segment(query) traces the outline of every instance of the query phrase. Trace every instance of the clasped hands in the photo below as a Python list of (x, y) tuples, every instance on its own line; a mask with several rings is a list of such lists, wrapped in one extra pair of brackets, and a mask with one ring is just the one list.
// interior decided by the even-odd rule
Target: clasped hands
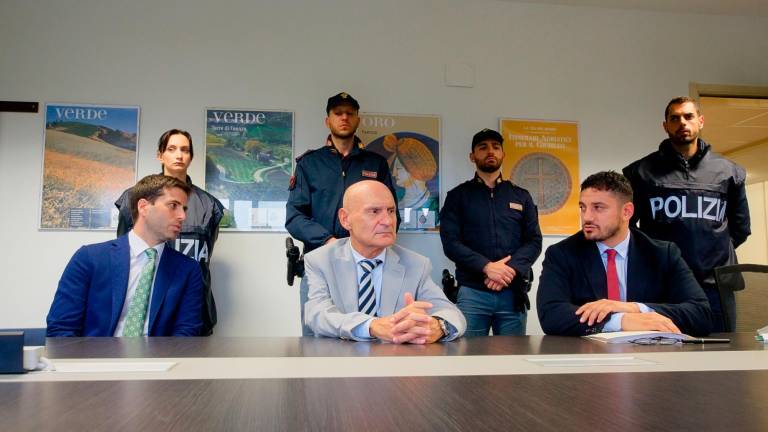
[(516, 270), (506, 264), (512, 257), (509, 255), (500, 260), (486, 264), (483, 270), (486, 276), (484, 283), (488, 288), (494, 291), (501, 291), (502, 289), (510, 284), (516, 275)]
[(596, 323), (600, 323), (611, 313), (624, 313), (621, 322), (621, 330), (626, 331), (651, 331), (649, 330), (677, 333), (681, 333), (677, 326), (667, 317), (655, 312), (650, 312), (642, 313), (638, 304), (633, 302), (624, 302), (605, 299), (595, 301), (586, 303), (579, 307), (575, 313), (580, 316), (579, 321), (582, 323), (586, 323), (591, 326)]
[(433, 343), (445, 336), (437, 320), (426, 312), (434, 306), (430, 302), (416, 301), (411, 293), (404, 293), (405, 306), (394, 314), (384, 317), (377, 318), (372, 321), (369, 330), (371, 336), (386, 341), (399, 344), (404, 343), (420, 344)]

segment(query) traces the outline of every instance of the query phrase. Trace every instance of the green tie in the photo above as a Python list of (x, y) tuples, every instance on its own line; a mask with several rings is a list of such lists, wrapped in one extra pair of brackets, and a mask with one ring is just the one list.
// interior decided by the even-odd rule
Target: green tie
[(148, 248), (143, 252), (148, 256), (149, 260), (142, 269), (137, 288), (129, 306), (125, 321), (123, 333), (123, 337), (138, 337), (143, 336), (144, 325), (147, 313), (147, 307), (153, 279), (157, 252), (154, 248)]

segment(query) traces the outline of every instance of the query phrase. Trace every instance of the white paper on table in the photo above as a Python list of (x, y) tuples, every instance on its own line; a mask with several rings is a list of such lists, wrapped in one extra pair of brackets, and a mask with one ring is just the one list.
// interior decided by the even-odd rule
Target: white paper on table
[(176, 365), (176, 362), (144, 362), (122, 361), (117, 362), (93, 361), (58, 361), (54, 363), (55, 372), (72, 373), (102, 373), (125, 372), (166, 372)]

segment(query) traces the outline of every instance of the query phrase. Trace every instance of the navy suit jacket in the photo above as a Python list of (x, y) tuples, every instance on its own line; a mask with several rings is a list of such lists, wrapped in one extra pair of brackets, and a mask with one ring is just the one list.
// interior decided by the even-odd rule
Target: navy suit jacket
[[(125, 301), (129, 275), (130, 251), (127, 234), (113, 240), (81, 247), (71, 259), (60, 280), (47, 320), (47, 337), (69, 336), (113, 336)], [(148, 336), (197, 336), (201, 330), (202, 278), (198, 263), (169, 247), (165, 247), (159, 262), (151, 297), (148, 315), (149, 323)]]
[[(643, 303), (660, 314), (670, 318), (683, 333), (694, 335), (706, 335), (711, 331), (711, 314), (707, 297), (682, 258), (679, 248), (671, 242), (654, 240), (638, 230), (631, 229), (627, 268), (627, 301)], [(580, 323), (575, 311), (585, 303), (607, 298), (606, 273), (596, 243), (585, 239), (581, 231), (547, 249), (537, 295), (537, 311), (542, 328), (546, 334), (579, 336), (600, 332), (610, 316), (590, 327), (585, 323)]]

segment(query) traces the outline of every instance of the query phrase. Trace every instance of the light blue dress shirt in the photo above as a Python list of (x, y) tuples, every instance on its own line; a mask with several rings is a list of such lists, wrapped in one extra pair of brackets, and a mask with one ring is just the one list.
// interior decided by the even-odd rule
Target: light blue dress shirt
[[(376, 301), (376, 316), (378, 316), (378, 311), (381, 305), (381, 286), (383, 274), (383, 270), (386, 254), (386, 248), (379, 255), (371, 259), (373, 261), (379, 260), (382, 262), (374, 268), (371, 275), (371, 279), (374, 289)], [(371, 318), (353, 328), (351, 333), (356, 337), (362, 339), (373, 339), (370, 334), (370, 325), (374, 317)], [(364, 272), (359, 262), (368, 259), (361, 255), (352, 247), (350, 241), (349, 245), (356, 265), (357, 282), (356, 286), (358, 286)]]
[[(371, 278), (374, 288), (376, 299), (376, 316), (379, 316), (378, 312), (381, 305), (381, 290), (383, 274), (383, 268), (385, 263), (386, 249), (377, 256), (370, 260), (381, 260), (381, 264), (377, 265), (372, 272)], [(352, 335), (358, 340), (372, 340), (376, 339), (370, 335), (370, 325), (375, 317), (372, 317), (352, 329)], [(362, 267), (359, 265), (360, 261), (367, 259), (360, 254), (351, 246), (351, 242), (349, 242), (349, 246), (355, 261), (357, 274), (356, 286), (358, 286), (360, 279), (364, 273)], [(443, 336), (447, 340), (452, 340), (458, 331), (452, 324), (446, 321), (446, 325), (447, 335)]]
[[(628, 251), (631, 233), (628, 232), (626, 238), (613, 248), (616, 252), (615, 262), (619, 284), (620, 299), (623, 303), (627, 301), (627, 286), (626, 279), (627, 275)], [(621, 323), (624, 313), (613, 313), (602, 329), (603, 332), (612, 332), (621, 330)], [(604, 268), (607, 273), (607, 255), (606, 251), (612, 248), (601, 242), (596, 242)], [(637, 303), (642, 313), (653, 312), (653, 310), (644, 304)]]

